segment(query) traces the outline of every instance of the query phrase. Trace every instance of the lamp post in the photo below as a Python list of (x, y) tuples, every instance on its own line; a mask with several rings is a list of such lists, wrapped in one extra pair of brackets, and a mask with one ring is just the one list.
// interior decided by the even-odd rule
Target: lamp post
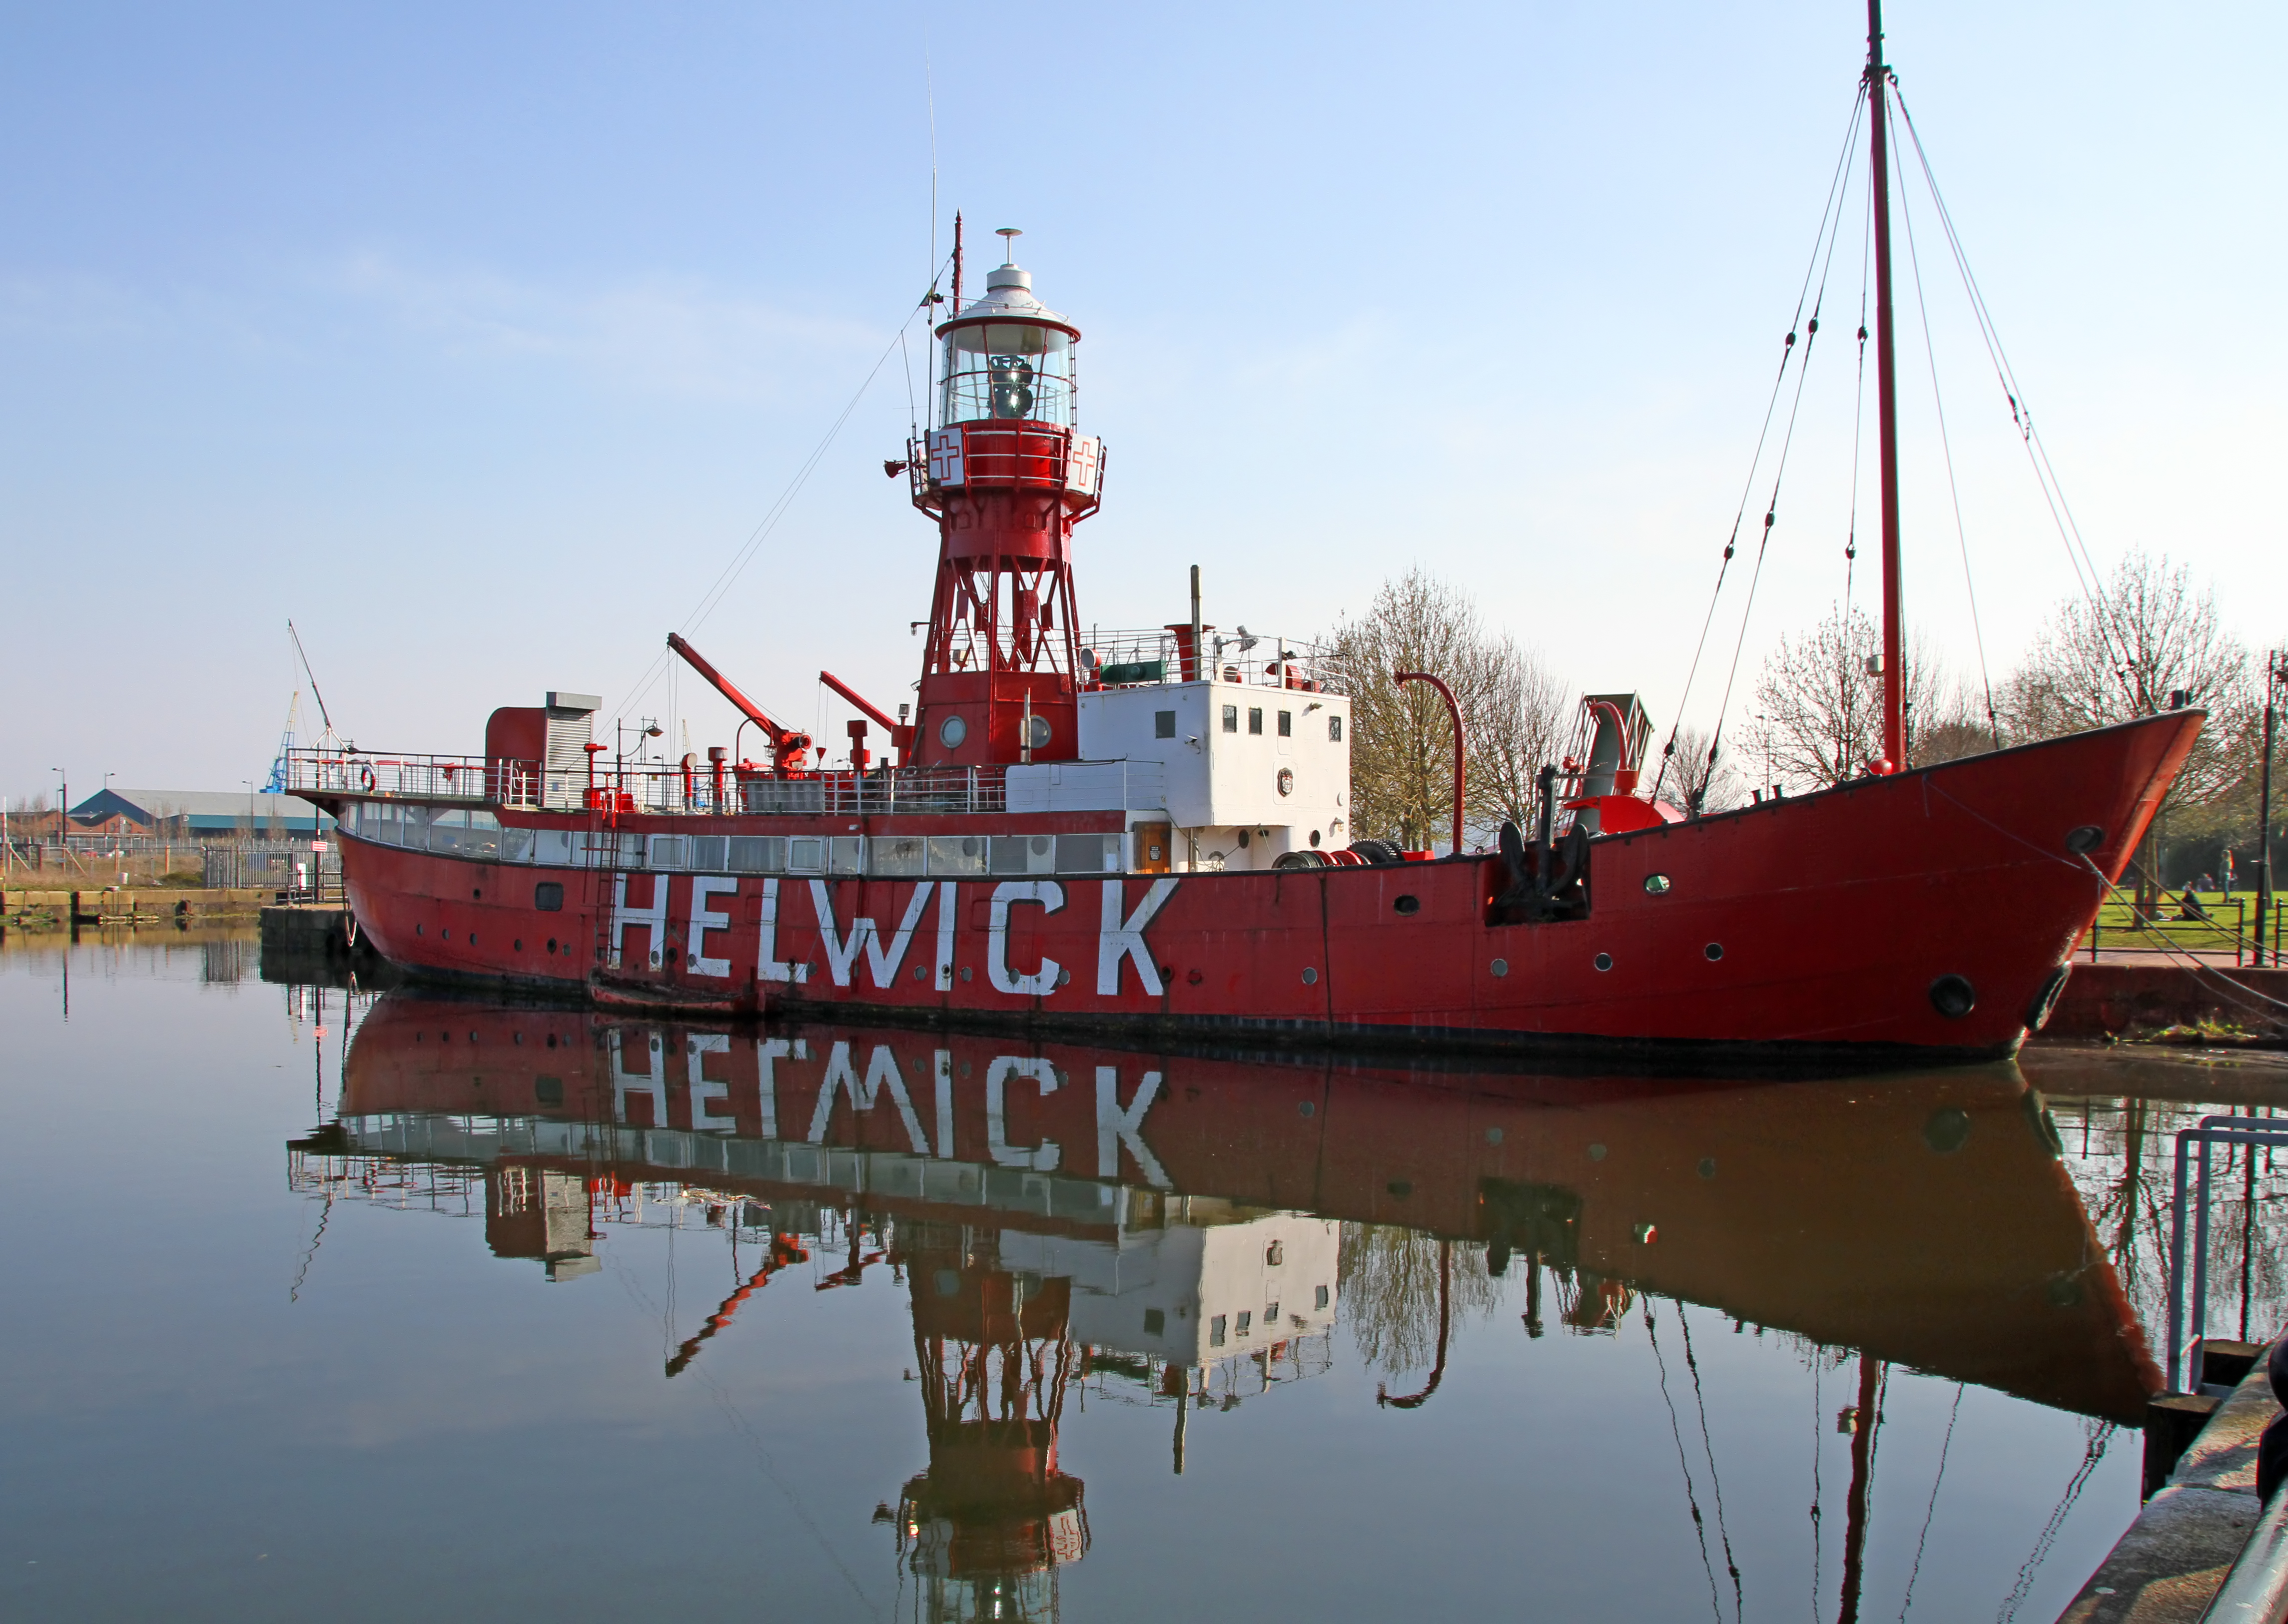
[[(2288, 651), (2276, 650), (2267, 654), (2258, 839), (2259, 884), (2255, 915), (2255, 963), (2263, 964), (2268, 920), (2276, 907), (2271, 860), (2272, 832), (2269, 810), (2275, 735), (2282, 688), (2288, 685)], [(2278, 954), (2274, 954), (2275, 967), (2278, 965)]]
[(61, 767), (52, 767), (50, 771), (56, 772), (60, 779), (60, 788), (58, 814), (58, 826), (59, 844), (68, 855), (68, 794), (66, 770)]
[(1394, 673), (1394, 682), (1401, 685), (1416, 680), (1429, 683), (1443, 699), (1452, 722), (1454, 740), (1454, 760), (1452, 790), (1452, 828), (1451, 854), (1458, 856), (1462, 852), (1464, 828), (1466, 740), (1459, 708), (1449, 686), (1437, 677), (1425, 672), (1403, 671)]

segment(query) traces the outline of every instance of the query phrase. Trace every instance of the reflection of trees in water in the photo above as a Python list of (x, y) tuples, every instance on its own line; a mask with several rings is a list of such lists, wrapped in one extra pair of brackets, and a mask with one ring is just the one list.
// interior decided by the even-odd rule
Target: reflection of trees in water
[[(2169, 1242), (2174, 1200), (2175, 1135), (2228, 1108), (2147, 1099), (2054, 1100), (2052, 1107), (2064, 1150), (2067, 1170), (2112, 1259), (2130, 1303), (2158, 1351), (2167, 1326)], [(2288, 1324), (2288, 1271), (2282, 1267), (2282, 1244), (2288, 1240), (2288, 1159), (2266, 1147), (2219, 1145), (2212, 1147), (2207, 1327), (2215, 1335), (2267, 1338)], [(2273, 1107), (2241, 1106), (2237, 1113), (2260, 1120), (2275, 1118)], [(2197, 1189), (2197, 1160), (2188, 1183), (2189, 1225)], [(2192, 1262), (2188, 1228), (2188, 1269)]]
[(1483, 1242), (1466, 1240), (1443, 1242), (1435, 1235), (1389, 1225), (1346, 1223), (1342, 1228), (1339, 1267), (1339, 1295), (1354, 1342), (1367, 1366), (1390, 1374), (1427, 1367), (1433, 1360), (1440, 1330), (1441, 1246), (1451, 1246), (1450, 1308), (1452, 1334), (1458, 1336), (1466, 1322), (1489, 1319), (1502, 1303), (1503, 1281), (1488, 1274)]

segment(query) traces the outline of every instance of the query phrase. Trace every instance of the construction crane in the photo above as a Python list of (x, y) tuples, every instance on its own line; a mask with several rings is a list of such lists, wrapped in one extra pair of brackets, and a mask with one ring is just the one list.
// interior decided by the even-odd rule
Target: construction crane
[[(265, 788), (265, 793), (283, 793), (288, 789), (290, 751), (295, 748), (300, 725), (298, 686), (290, 701), (289, 711), (279, 746)], [(321, 712), (322, 730), (319, 743), (320, 749), (339, 744), (297, 630), (290, 619), (287, 628), (301, 668)]]

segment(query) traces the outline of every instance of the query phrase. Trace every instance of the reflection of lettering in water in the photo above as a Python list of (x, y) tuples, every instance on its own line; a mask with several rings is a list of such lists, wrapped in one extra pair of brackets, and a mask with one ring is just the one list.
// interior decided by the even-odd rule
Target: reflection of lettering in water
[[(2056, 1172), (2060, 1127), (2014, 1075), (1897, 1080), (1856, 1101), (1815, 1084), (1680, 1090), (1647, 1080), (1501, 1079), (1486, 1088), (1373, 1065), (1279, 1066), (953, 1033), (691, 1029), (404, 999), (378, 1003), (345, 1064), (339, 1119), (290, 1147), (291, 1186), (312, 1194), (481, 1216), (492, 1250), (568, 1280), (595, 1268), (608, 1236), (656, 1229), (721, 1234), (730, 1264), (719, 1299), (674, 1310), (664, 1374), (675, 1380), (756, 1312), (783, 1271), (827, 1291), (902, 1271), (928, 1428), (928, 1463), (881, 1506), (926, 1617), (1038, 1616), (1090, 1541), (1081, 1483), (1058, 1468), (1057, 1435), (1071, 1386), (1101, 1401), (1165, 1406), (1175, 1470), (1184, 1470), (1188, 1419), (1328, 1367), (1339, 1305), (1364, 1363), (1394, 1378), (1376, 1392), (1395, 1412), (1436, 1403), (1451, 1348), (1521, 1305), (1523, 1335), (1631, 1334), (1678, 1379), (1672, 1400), (1694, 1405), (1690, 1301), (1822, 1349), (1859, 1348), (1863, 1375), (1893, 1361), (2095, 1416), (2139, 1414), (2152, 1373), (2089, 1214)], [(2116, 1253), (2141, 1263), (2153, 1248), (2133, 1198), (2167, 1159), (2140, 1153), (2139, 1123), (2082, 1113), (2062, 1125)], [(855, 980), (873, 952), (910, 978), (937, 922), (908, 902), (908, 945), (852, 923), (833, 953)], [(1125, 982), (1141, 919), (1106, 911), (1099, 970)], [(2218, 1273), (2245, 1276), (2260, 1305), (2271, 1287), (2264, 1264)], [(621, 1241), (622, 1266), (657, 1264), (658, 1253)], [(2273, 1189), (2238, 1162), (2242, 1188)]]

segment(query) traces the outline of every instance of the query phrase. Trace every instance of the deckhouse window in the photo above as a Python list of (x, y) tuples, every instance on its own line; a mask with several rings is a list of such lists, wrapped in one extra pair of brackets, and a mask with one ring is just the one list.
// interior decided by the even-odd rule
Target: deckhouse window
[(1248, 733), (1251, 735), (1260, 735), (1263, 732), (1264, 710), (1260, 708), (1250, 708), (1248, 714)]
[(1279, 737), (1291, 737), (1292, 730), (1292, 714), (1286, 710), (1281, 710), (1277, 716), (1277, 733)]

